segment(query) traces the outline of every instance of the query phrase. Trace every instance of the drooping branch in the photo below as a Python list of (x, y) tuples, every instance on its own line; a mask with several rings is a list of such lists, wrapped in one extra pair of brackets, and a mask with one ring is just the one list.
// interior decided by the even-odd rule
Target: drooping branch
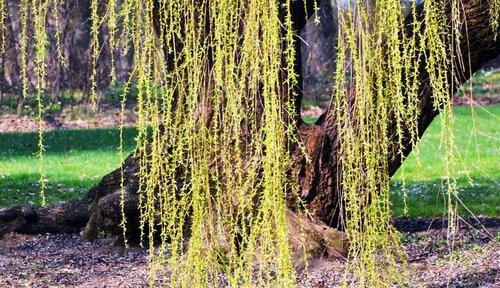
[[(0, 210), (0, 236), (12, 231), (20, 233), (65, 233), (77, 231), (86, 225), (84, 235), (90, 239), (94, 238), (99, 230), (103, 229), (117, 235), (121, 235), (119, 198), (120, 192), (120, 168), (107, 175), (81, 200), (66, 203), (46, 208), (27, 206), (18, 206)], [(316, 125), (307, 125), (297, 119), (298, 131), (303, 140), (311, 161), (307, 162), (300, 151), (292, 151), (295, 165), (294, 175), (297, 179), (300, 186), (300, 195), (305, 201), (309, 210), (315, 218), (315, 223), (325, 223), (335, 225), (339, 215), (339, 204), (340, 200), (337, 162), (338, 148), (336, 121), (331, 113), (326, 113)], [(462, 83), (483, 64), (498, 54), (499, 48), (493, 31), (490, 25), (489, 6), (487, 1), (466, 0), (463, 7), (467, 22), (467, 28), (468, 41), (464, 41), (461, 47), (464, 59), (471, 59), (466, 62), (466, 69), (460, 75), (458, 84)], [(131, 220), (138, 220), (137, 209), (137, 180), (138, 162), (131, 154), (123, 164), (126, 181), (126, 198), (129, 234), (138, 231), (137, 223)], [(432, 95), (425, 73), (421, 72), (419, 134), (422, 134), (437, 114), (433, 108)], [(314, 1), (307, 1), (307, 14), (302, 1), (292, 1), (294, 27), (298, 32), (304, 26), (306, 17), (313, 13)], [(390, 161), (390, 172), (394, 173), (401, 163), (397, 154), (392, 154)], [(300, 50), (296, 52), (296, 74), (301, 75)], [(299, 109), (301, 100), (301, 88), (299, 83), (296, 96), (296, 109)], [(405, 141), (405, 155), (411, 152), (411, 145)]]
[[(339, 179), (341, 179), (338, 167), (338, 153), (337, 126), (334, 114), (327, 110), (314, 125), (300, 125), (299, 130), (312, 162), (306, 162), (304, 157), (296, 157), (296, 171), (301, 189), (301, 196), (308, 204), (309, 211), (324, 222), (334, 226), (339, 226), (340, 206), (341, 198), (339, 194), (341, 189)], [(450, 78), (455, 76), (454, 86), (449, 88), (452, 93), (485, 63), (497, 56), (500, 50), (496, 36), (497, 32), (493, 31), (491, 24), (489, 1), (478, 1), (468, 0), (463, 2), (463, 16), (465, 20), (462, 33), (466, 38), (462, 41), (460, 47), (461, 55), (453, 60), (457, 62), (453, 67), (461, 67), (458, 63), (459, 59), (465, 59), (463, 69), (452, 71), (451, 66), (448, 72)], [(434, 106), (429, 76), (425, 71), (426, 60), (424, 58), (419, 69), (419, 102), (418, 135), (422, 135), (438, 113)], [(395, 125), (392, 125), (388, 134), (395, 139), (389, 150), (389, 172), (391, 177), (402, 164), (401, 156), (398, 152), (397, 134)], [(403, 143), (403, 155), (407, 156), (413, 149), (409, 131), (403, 131), (404, 136)], [(351, 100), (356, 98), (354, 85), (352, 82), (348, 88)], [(420, 11), (418, 17), (422, 20), (422, 6), (416, 10)], [(451, 12), (448, 6), (447, 13), (449, 18)], [(410, 18), (407, 23), (412, 23)]]
[[(120, 222), (120, 217), (118, 200), (120, 193), (120, 169), (117, 169), (104, 177), (100, 183), (92, 189), (80, 200), (71, 201), (45, 208), (31, 205), (18, 205), (0, 210), (0, 237), (6, 233), (13, 232), (32, 234), (39, 233), (68, 233), (77, 231), (86, 226), (84, 235), (88, 238), (94, 238), (97, 234), (97, 228), (103, 226), (119, 234), (121, 229), (116, 224)], [(133, 198), (137, 195), (137, 181), (138, 161), (131, 154), (123, 164), (125, 174), (128, 203), (136, 203), (137, 199)], [(314, 1), (291, 1), (291, 12), (295, 30), (300, 31), (305, 24), (308, 16), (314, 12)], [(300, 64), (301, 66), (300, 53), (296, 53), (298, 57), (295, 61), (296, 72), (299, 77), (299, 83), (301, 83), (300, 77), (301, 73)], [(135, 215), (127, 218), (132, 219), (138, 218), (137, 208), (133, 209), (134, 205), (130, 205), (128, 211)], [(137, 230), (133, 221), (128, 221), (129, 227), (128, 232)], [(154, 15), (159, 15), (159, 3), (154, 1)], [(300, 107), (301, 87), (297, 92), (297, 107)], [(167, 61), (167, 70), (173, 69), (172, 62)], [(159, 32), (159, 20), (156, 18), (155, 29)], [(172, 58), (165, 51), (167, 59)], [(285, 18), (283, 9), (281, 19)], [(296, 47), (300, 47), (296, 38)], [(179, 41), (176, 45), (182, 45)], [(213, 57), (208, 54), (208, 58)], [(181, 50), (182, 46), (177, 47)]]

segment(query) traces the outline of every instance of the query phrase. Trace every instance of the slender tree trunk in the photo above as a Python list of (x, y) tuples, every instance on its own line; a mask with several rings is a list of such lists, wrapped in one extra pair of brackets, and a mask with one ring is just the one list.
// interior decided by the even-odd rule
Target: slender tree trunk
[[(291, 151), (294, 163), (294, 174), (300, 186), (300, 196), (304, 201), (312, 217), (303, 220), (308, 223), (306, 232), (310, 235), (307, 246), (312, 257), (319, 256), (326, 251), (330, 255), (343, 252), (342, 235), (329, 228), (337, 226), (340, 216), (340, 194), (338, 159), (339, 143), (337, 139), (336, 119), (328, 110), (314, 125), (308, 125), (297, 118), (298, 132), (304, 143), (309, 157), (312, 161), (308, 162), (298, 149)], [(47, 208), (38, 208), (31, 206), (16, 206), (6, 209), (0, 210), (0, 237), (11, 231), (22, 233), (68, 233), (84, 228), (83, 236), (88, 239), (96, 238), (98, 231), (104, 230), (116, 235), (121, 235), (120, 220), (120, 168), (104, 177), (98, 185), (90, 190), (83, 199)], [(462, 5), (467, 22), (467, 29), (468, 41), (464, 41), (461, 48), (463, 59), (469, 59), (465, 64), (465, 71), (458, 74), (458, 85), (466, 81), (468, 77), (485, 63), (498, 55), (500, 48), (496, 40), (495, 33), (491, 28), (488, 1), (465, 0)], [(139, 169), (137, 160), (131, 154), (123, 164), (125, 179), (125, 212), (127, 216), (127, 230), (131, 241), (139, 236), (137, 197), (138, 182), (137, 173)], [(421, 136), (437, 114), (433, 107), (428, 76), (421, 72), (420, 100), (420, 116), (418, 120), (418, 131)], [(299, 30), (304, 26), (307, 15), (302, 1), (294, 1), (294, 11), (295, 29)], [(390, 154), (389, 165), (390, 175), (394, 174), (401, 164), (400, 155)], [(293, 212), (297, 207), (290, 206), (289, 217), (292, 231), (300, 215)], [(404, 141), (404, 154), (408, 155), (412, 150), (408, 136)], [(297, 87), (298, 95), (295, 103), (298, 112), (301, 100), (301, 87)], [(297, 51), (296, 72), (301, 73), (300, 51)], [(307, 2), (309, 15), (313, 10), (312, 1)], [(292, 246), (298, 240), (292, 238)], [(424, 71), (425, 63), (420, 67)], [(453, 91), (458, 87), (450, 87)], [(301, 46), (296, 44), (296, 50)]]

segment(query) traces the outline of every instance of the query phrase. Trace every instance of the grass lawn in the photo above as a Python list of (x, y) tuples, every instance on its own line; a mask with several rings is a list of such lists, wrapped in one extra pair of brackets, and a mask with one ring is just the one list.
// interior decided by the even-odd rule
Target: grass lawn
[[(461, 157), (458, 167), (458, 179), (460, 195), (465, 205), (475, 213), (496, 216), (500, 215), (500, 195), (499, 191), (500, 171), (498, 163), (500, 163), (499, 145), (500, 133), (500, 105), (473, 108), (464, 106), (455, 108), (456, 124), (456, 141)], [(46, 162), (48, 182), (47, 196), (50, 203), (55, 203), (79, 197), (105, 174), (118, 167), (120, 160), (117, 153), (118, 128), (87, 130), (63, 130), (46, 133)], [(440, 132), (438, 119), (429, 128), (421, 141), (418, 158), (414, 152), (403, 165), (407, 190), (409, 216), (439, 216), (443, 214), (444, 198), (441, 182), (443, 171), (442, 158), (443, 152), (439, 147)], [(38, 203), (38, 161), (35, 156), (37, 151), (37, 133), (0, 133), (0, 207), (24, 203)], [(404, 210), (402, 185), (403, 177), (400, 169), (391, 183), (395, 215), (402, 215)], [(135, 130), (131, 128), (125, 128), (125, 147), (128, 153), (132, 150), (134, 144)]]
[[(459, 157), (456, 168), (459, 192), (459, 196), (467, 208), (477, 215), (500, 216), (500, 210), (500, 121), (500, 104), (481, 107), (460, 106), (454, 108), (455, 120), (455, 139)], [(444, 151), (440, 147), (440, 125), (438, 117), (431, 125), (425, 133), (419, 146), (419, 153), (412, 153), (394, 177), (391, 184), (395, 214), (403, 215), (403, 197), (402, 180), (406, 181), (409, 216), (441, 216), (444, 210), (445, 198), (444, 194), (446, 190), (442, 188), (442, 177), (444, 169), (443, 160)], [(462, 216), (468, 216), (467, 209), (462, 207)]]
[[(86, 190), (99, 181), (102, 176), (110, 172), (119, 166), (118, 145), (119, 133), (117, 128), (108, 129), (62, 130), (45, 133), (46, 149), (46, 173), (48, 180), (48, 185), (46, 193), (48, 202), (55, 203), (80, 197)], [(38, 140), (36, 133), (0, 133), (0, 207), (24, 203), (39, 203), (38, 166), (38, 161), (36, 157)], [(134, 146), (135, 128), (125, 128), (124, 132), (125, 148), (128, 154)]]

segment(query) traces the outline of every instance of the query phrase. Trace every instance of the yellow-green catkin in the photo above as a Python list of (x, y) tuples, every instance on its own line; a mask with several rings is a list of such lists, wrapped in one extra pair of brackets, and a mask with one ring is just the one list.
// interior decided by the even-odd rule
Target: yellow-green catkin
[[(127, 96), (131, 85), (137, 85), (137, 135), (134, 156), (139, 163), (139, 222), (142, 244), (149, 248), (150, 266), (148, 281), (151, 287), (164, 284), (173, 287), (217, 287), (225, 282), (234, 287), (292, 287), (296, 282), (287, 228), (287, 198), (298, 189), (290, 174), (292, 162), (289, 154), (291, 145), (303, 148), (295, 131), (293, 98), (297, 80), (294, 64), (295, 55), (291, 11), (293, 1), (247, 0), (188, 1), (184, 0), (108, 0), (104, 15), (99, 15), (100, 0), (91, 0), (91, 100), (98, 107), (96, 70), (99, 53), (101, 23), (107, 22), (112, 59), (111, 76), (114, 80), (116, 52), (123, 42), (122, 56), (133, 51), (134, 68), (122, 94), (119, 155), (123, 162), (123, 129)], [(429, 76), (435, 109), (441, 114), (446, 167), (444, 181), (447, 192), (450, 238), (454, 235), (457, 210), (457, 191), (454, 176), (455, 149), (450, 89), (455, 80), (448, 73), (462, 70), (461, 61), (450, 61), (460, 55), (462, 23), (460, 0), (450, 0), (451, 18), (447, 20), (442, 9), (445, 1), (423, 1), (423, 18), (418, 20), (416, 1), (411, 1), (409, 24), (400, 0), (354, 1), (338, 0), (338, 34), (335, 88), (330, 111), (337, 120), (339, 182), (345, 203), (346, 231), (350, 246), (346, 273), (355, 276), (352, 285), (359, 287), (387, 287), (391, 285), (405, 285), (405, 256), (401, 247), (398, 233), (391, 224), (391, 203), (389, 185), (389, 162), (392, 156), (404, 160), (403, 146), (418, 144), (420, 68), (425, 61), (425, 73)], [(29, 10), (33, 10), (34, 44), (37, 78), (41, 195), (44, 203), (43, 85), (47, 37), (44, 29), (50, 2), (56, 18), (60, 0), (20, 0), (21, 32), (20, 40), (22, 97), (28, 97), (28, 42)], [(127, 240), (125, 209), (127, 183), (121, 170), (121, 207), (123, 235)], [(491, 0), (492, 27), (498, 27), (499, 0)], [(5, 20), (5, 1), (0, 1), (0, 20)]]
[(108, 38), (110, 51), (111, 65), (110, 70), (111, 82), (111, 86), (115, 81), (116, 74), (115, 71), (115, 52), (117, 44), (117, 40), (116, 36), (118, 20), (116, 10), (117, 9), (116, 4), (116, 0), (108, 0), (106, 8), (106, 22), (108, 26), (109, 32)]
[[(139, 91), (138, 148), (136, 154), (140, 162), (140, 205), (142, 235), (148, 237), (151, 261), (150, 285), (154, 285), (168, 264), (171, 287), (196, 287), (215, 286), (226, 279), (231, 286), (294, 286), (294, 278), (287, 238), (285, 193), (295, 189), (286, 173), (291, 162), (285, 144), (292, 137), (293, 125), (283, 121), (286, 108), (281, 102), (292, 92), (297, 77), (292, 73), (294, 56), (290, 13), (280, 23), (277, 3), (262, 0), (242, 1), (219, 0), (193, 4), (178, 0), (158, 2), (160, 13), (158, 39), (151, 29), (151, 3), (124, 2), (128, 26), (123, 32), (130, 37), (135, 52), (136, 74)], [(382, 287), (394, 284), (405, 284), (405, 256), (401, 248), (398, 234), (391, 224), (388, 160), (396, 155), (404, 161), (403, 148), (408, 142), (415, 146), (418, 141), (420, 66), (425, 58), (434, 96), (435, 106), (446, 120), (442, 131), (451, 136), (452, 129), (448, 74), (451, 56), (457, 54), (461, 36), (460, 3), (452, 2), (452, 26), (448, 31), (439, 3), (426, 3), (424, 20), (416, 19), (416, 3), (410, 4), (412, 32), (408, 34), (408, 24), (400, 1), (395, 0), (337, 3), (341, 6), (335, 95), (331, 110), (338, 120), (342, 193), (346, 202), (347, 234), (351, 245), (347, 272), (356, 275), (356, 285)], [(446, 176), (451, 219), (454, 214), (453, 174), (451, 168)], [(444, 142), (449, 166), (453, 161), (453, 135)], [(282, 83), (278, 76), (283, 68), (289, 77)], [(152, 240), (158, 233), (162, 241), (158, 246)], [(450, 40), (440, 36), (449, 32)], [(395, 134), (389, 133), (395, 126)]]
[[(344, 208), (348, 217), (346, 224), (346, 232), (350, 245), (350, 256), (347, 266), (346, 275), (353, 274), (356, 278), (355, 285), (363, 287), (385, 287), (392, 284), (401, 284), (404, 280), (404, 255), (400, 247), (397, 233), (391, 224), (390, 202), (389, 195), (388, 154), (390, 145), (395, 145), (394, 153), (402, 153), (402, 130), (406, 118), (402, 80), (402, 72), (405, 65), (400, 50), (403, 45), (400, 35), (403, 28), (402, 8), (400, 1), (387, 0), (374, 3), (356, 3), (343, 9), (339, 9), (339, 35), (335, 94), (332, 103), (332, 110), (338, 120), (339, 142), (339, 162), (342, 173), (341, 177), (342, 193), (346, 204)], [(389, 123), (396, 124), (396, 135), (392, 139), (388, 132)]]
[(90, 0), (90, 10), (91, 14), (90, 18), (91, 22), (91, 27), (90, 32), (91, 38), (90, 42), (91, 56), (91, 62), (90, 85), (90, 98), (93, 109), (97, 109), (98, 105), (97, 82), (97, 63), (99, 56), (99, 35), (101, 19), (100, 19), (98, 11), (99, 7), (99, 0)]
[(20, 94), (21, 99), (26, 99), (28, 96), (28, 80), (27, 76), (28, 54), (27, 56), (28, 50), (28, 12), (30, 1), (28, 0), (20, 0), (20, 13), (21, 27), (20, 44), (21, 74), (21, 96)]
[[(439, 111), (440, 115), (442, 133), (441, 136), (441, 145), (444, 151), (444, 174), (443, 187), (446, 192), (448, 223), (448, 238), (452, 240), (456, 231), (457, 211), (458, 207), (457, 190), (454, 169), (455, 171), (456, 149), (454, 140), (453, 111), (452, 113), (451, 90), (450, 88), (453, 83), (455, 73), (460, 73), (459, 67), (454, 67), (455, 63), (460, 63), (461, 58), (456, 61), (449, 60), (461, 57), (459, 46), (461, 25), (460, 6), (459, 1), (451, 1), (451, 28), (447, 32), (445, 24), (447, 20), (441, 8), (440, 3), (435, 2), (425, 1), (423, 5), (426, 12), (424, 20), (425, 29), (421, 38), (421, 49), (427, 48), (426, 59), (426, 71), (429, 75), (431, 85), (434, 108)], [(452, 75), (450, 84), (449, 76), (450, 65)]]
[[(494, 32), (497, 32), (498, 30), (500, 18), (500, 0), (487, 0), (490, 2), (490, 6), (491, 24)], [(496, 38), (498, 33), (496, 33), (495, 36)]]
[(39, 126), (38, 134), (39, 134), (38, 150), (40, 181), (39, 179), (40, 191), (41, 205), (45, 207), (46, 201), (45, 197), (46, 181), (47, 181), (45, 173), (45, 150), (43, 134), (45, 129), (44, 126), (43, 113), (44, 107), (43, 103), (44, 89), (45, 65), (46, 46), (48, 43), (45, 26), (48, 2), (41, 0), (32, 0), (31, 7), (33, 7), (34, 38), (35, 42), (35, 57), (37, 80), (36, 88), (37, 110), (37, 118)]
[(0, 47), (0, 54), (4, 53), (6, 48), (6, 29), (7, 31), (5, 20), (6, 22), (7, 10), (5, 0), (0, 0), (0, 42), (1, 40)]
[[(138, 102), (138, 148), (136, 154), (140, 162), (140, 206), (142, 234), (149, 239), (150, 257), (150, 285), (154, 285), (168, 263), (170, 275), (170, 285), (176, 287), (212, 287), (223, 281), (221, 271), (232, 286), (292, 286), (294, 281), (287, 231), (285, 194), (292, 185), (286, 172), (290, 163), (286, 144), (291, 130), (287, 125), (282, 101), (294, 85), (296, 78), (291, 72), (282, 87), (281, 69), (293, 70), (292, 32), (282, 35), (282, 24), (291, 30), (291, 17), (281, 24), (278, 3), (263, 0), (245, 1), (227, 0), (193, 3), (178, 0), (157, 2), (160, 8), (159, 31), (152, 31), (152, 7), (150, 3), (129, 2), (124, 4), (134, 8), (125, 14), (130, 25), (127, 29), (135, 51), (136, 77), (139, 89)], [(154, 235), (159, 235), (161, 244), (155, 246)], [(283, 66), (282, 53), (285, 49), (287, 64)], [(213, 56), (213, 61), (207, 61), (208, 52)]]
[[(414, 146), (418, 143), (419, 91), (420, 62), (425, 59), (425, 72), (429, 76), (434, 107), (440, 113), (443, 134), (442, 143), (445, 153), (445, 167), (444, 184), (448, 201), (449, 233), (451, 239), (456, 229), (458, 195), (454, 178), (456, 151), (453, 136), (453, 119), (451, 103), (451, 87), (456, 85), (453, 77), (449, 80), (450, 71), (457, 73), (463, 69), (460, 47), (462, 39), (463, 22), (460, 1), (450, 1), (451, 14), (448, 19), (445, 14), (443, 1), (423, 1), (423, 19), (417, 19), (416, 2), (410, 1), (410, 14), (407, 18), (402, 12), (403, 8), (399, 0), (384, 0), (349, 3), (338, 1), (339, 11), (339, 35), (335, 94), (332, 103), (332, 112), (336, 115), (340, 145), (339, 160), (342, 171), (341, 183), (348, 217), (346, 230), (350, 244), (350, 258), (347, 272), (356, 275), (356, 285), (381, 287), (404, 282), (404, 254), (399, 247), (399, 237), (390, 224), (390, 205), (388, 158), (398, 156), (400, 160), (404, 160), (403, 148), (408, 143)], [(396, 130), (389, 135), (389, 128)]]
[[(125, 212), (125, 199), (126, 195), (125, 178), (124, 163), (125, 159), (124, 148), (124, 128), (127, 97), (128, 92), (129, 94), (131, 82), (133, 78), (129, 76), (129, 80), (125, 84), (121, 95), (120, 104), (120, 113), (119, 136), (119, 141), (118, 154), (120, 161), (122, 164), (120, 167), (120, 205), (121, 221), (120, 225), (123, 230), (122, 236), (123, 236), (125, 246), (127, 247), (128, 245), (127, 231), (126, 228), (127, 220)], [(133, 75), (133, 72), (130, 74)]]
[(53, 0), (51, 1), (52, 5), (52, 10), (51, 12), (54, 18), (55, 26), (56, 27), (55, 32), (55, 42), (56, 40), (55, 46), (57, 53), (58, 59), (61, 65), (66, 65), (66, 62), (63, 51), (63, 48), (61, 44), (61, 37), (60, 16), (60, 7), (61, 3), (59, 2), (62, 0)]

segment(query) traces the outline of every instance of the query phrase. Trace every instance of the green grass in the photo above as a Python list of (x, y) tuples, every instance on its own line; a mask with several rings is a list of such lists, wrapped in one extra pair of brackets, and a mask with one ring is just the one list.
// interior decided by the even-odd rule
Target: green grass
[[(61, 201), (77, 198), (84, 194), (88, 188), (97, 183), (102, 176), (118, 167), (120, 161), (117, 150), (119, 133), (117, 128), (110, 129), (64, 130), (49, 132), (45, 133), (46, 153), (46, 173), (48, 180), (48, 185), (46, 193), (48, 202), (52, 204)], [(39, 203), (39, 184), (38, 161), (36, 157), (38, 140), (36, 133), (0, 133), (0, 207), (25, 203)], [(131, 151), (134, 145), (135, 129), (126, 127), (124, 131), (125, 148), (127, 152)]]
[[(489, 105), (491, 106), (479, 107), (461, 106), (454, 109), (456, 133), (455, 138), (458, 149), (457, 173), (459, 196), (465, 205), (461, 207), (462, 215), (468, 215), (467, 208), (477, 215), (500, 216), (500, 195), (499, 191), (500, 171), (499, 167), (500, 159), (499, 147), (500, 131), (500, 105)], [(425, 133), (419, 146), (419, 153), (412, 153), (401, 168), (393, 178), (391, 184), (393, 200), (393, 210), (396, 215), (402, 215), (404, 210), (402, 182), (404, 177), (407, 189), (409, 216), (441, 216), (444, 210), (445, 198), (445, 190), (442, 186), (442, 178), (444, 170), (443, 158), (444, 152), (440, 146), (440, 121), (439, 116), (431, 125)]]
[(313, 124), (318, 120), (318, 116), (302, 116), (302, 120), (306, 123), (309, 124)]
[[(456, 142), (462, 159), (459, 163), (458, 180), (460, 195), (465, 205), (475, 213), (496, 216), (500, 215), (500, 196), (498, 183), (500, 179), (499, 158), (499, 148), (500, 128), (498, 119), (500, 115), (500, 105), (473, 108), (463, 106), (455, 108), (456, 130)], [(47, 195), (49, 203), (55, 203), (79, 197), (105, 174), (118, 167), (120, 161), (117, 154), (118, 128), (87, 130), (64, 130), (45, 133), (47, 147), (46, 160), (48, 183)], [(407, 190), (409, 216), (442, 216), (444, 209), (444, 196), (441, 181), (444, 167), (442, 161), (444, 151), (439, 148), (440, 136), (439, 117), (427, 130), (419, 146), (419, 155), (412, 153), (403, 165)], [(36, 157), (37, 147), (37, 133), (2, 133), (0, 139), (0, 207), (24, 203), (39, 203), (38, 190), (38, 161)], [(403, 215), (403, 193), (402, 186), (403, 176), (400, 169), (391, 183), (395, 215)], [(134, 128), (125, 128), (125, 148), (128, 152), (133, 149), (135, 133)]]

